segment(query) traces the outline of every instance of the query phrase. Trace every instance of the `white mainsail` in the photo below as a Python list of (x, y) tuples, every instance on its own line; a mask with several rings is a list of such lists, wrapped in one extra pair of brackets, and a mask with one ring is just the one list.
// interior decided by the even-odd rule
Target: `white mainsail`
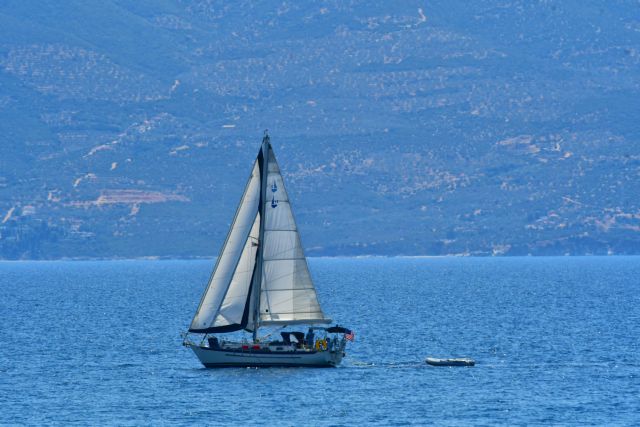
[(330, 323), (331, 319), (325, 317), (320, 307), (308, 267), (281, 173), (268, 139), (265, 137), (230, 230), (204, 294), (190, 327), (190, 332), (227, 332), (243, 329), (254, 331), (261, 325)]
[(268, 154), (266, 192), (268, 197), (263, 201), (265, 218), (264, 225), (263, 272), (261, 288), (260, 305), (260, 325), (276, 324), (309, 323), (330, 323), (331, 319), (326, 318), (321, 310), (310, 274), (293, 214), (280, 170), (273, 151), (269, 145)]

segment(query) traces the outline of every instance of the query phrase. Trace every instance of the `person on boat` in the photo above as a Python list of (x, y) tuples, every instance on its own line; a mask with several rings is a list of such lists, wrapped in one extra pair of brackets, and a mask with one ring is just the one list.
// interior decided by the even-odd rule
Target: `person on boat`
[(304, 336), (305, 336), (303, 332), (292, 332), (286, 331), (288, 332), (279, 332), (283, 338), (285, 345), (292, 345), (297, 348), (301, 348), (304, 340)]
[(281, 332), (281, 337), (282, 335), (284, 345), (291, 345), (290, 334), (289, 332)]
[(210, 337), (208, 338), (209, 348), (215, 349), (219, 349), (220, 347), (219, 341), (218, 341), (217, 337)]
[(309, 329), (306, 335), (305, 340), (306, 344), (308, 348), (313, 348), (315, 335), (313, 329), (314, 328), (309, 328)]

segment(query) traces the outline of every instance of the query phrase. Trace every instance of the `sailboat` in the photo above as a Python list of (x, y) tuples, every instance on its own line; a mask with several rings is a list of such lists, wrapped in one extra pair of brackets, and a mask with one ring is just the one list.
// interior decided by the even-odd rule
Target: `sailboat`
[[(262, 143), (230, 228), (204, 293), (182, 344), (192, 349), (204, 367), (257, 367), (290, 366), (330, 367), (339, 365), (344, 357), (347, 341), (353, 340), (354, 332), (338, 325), (329, 326), (332, 322), (321, 309), (308, 266), (281, 172), (275, 156), (266, 130)], [(238, 335), (238, 331), (251, 332), (251, 338), (234, 339), (226, 337)], [(200, 340), (193, 340), (189, 334), (202, 334)], [(308, 327), (308, 331), (292, 330), (302, 327)], [(261, 336), (261, 331), (271, 331)], [(279, 330), (279, 337), (272, 338)]]

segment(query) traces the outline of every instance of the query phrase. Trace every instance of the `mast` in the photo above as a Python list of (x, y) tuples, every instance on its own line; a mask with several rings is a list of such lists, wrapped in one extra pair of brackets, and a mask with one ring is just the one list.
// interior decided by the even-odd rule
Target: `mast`
[(259, 328), (261, 287), (263, 272), (264, 235), (265, 217), (265, 209), (268, 173), (269, 151), (270, 140), (267, 129), (265, 130), (261, 149), (262, 162), (261, 167), (261, 177), (260, 200), (259, 209), (260, 221), (258, 243), (259, 244), (256, 265), (256, 273), (254, 277), (255, 282), (252, 287), (253, 311), (253, 342), (257, 341), (257, 332)]

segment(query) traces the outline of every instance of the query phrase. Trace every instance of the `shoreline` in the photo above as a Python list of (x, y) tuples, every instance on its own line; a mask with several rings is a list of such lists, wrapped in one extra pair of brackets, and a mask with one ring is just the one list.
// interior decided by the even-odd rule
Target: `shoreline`
[[(362, 255), (348, 256), (344, 255), (328, 256), (307, 256), (307, 259), (323, 259), (332, 260), (347, 259), (356, 260), (379, 259), (458, 259), (462, 258), (473, 259), (517, 259), (521, 258), (532, 259), (559, 258), (625, 258), (640, 257), (640, 254), (612, 254), (608, 255), (598, 254), (558, 255), (478, 255), (456, 254), (450, 254), (446, 255)], [(40, 262), (106, 262), (129, 261), (150, 261), (154, 262), (171, 261), (215, 261), (217, 257), (173, 257), (145, 256), (143, 257), (126, 258), (122, 257), (104, 258), (71, 257), (44, 259), (10, 259), (0, 258), (0, 263), (12, 263), (27, 262), (31, 263)]]

